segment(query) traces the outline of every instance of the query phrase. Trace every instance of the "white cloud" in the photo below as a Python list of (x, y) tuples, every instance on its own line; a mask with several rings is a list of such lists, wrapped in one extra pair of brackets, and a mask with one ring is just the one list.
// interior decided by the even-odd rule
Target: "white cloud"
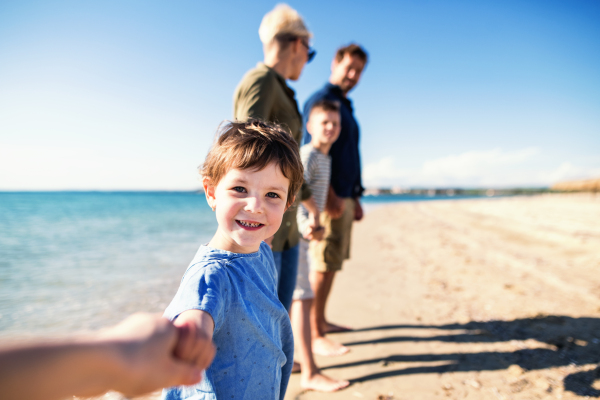
[(563, 162), (560, 166), (553, 170), (540, 173), (540, 179), (550, 183), (550, 184), (567, 180), (572, 180), (594, 178), (600, 177), (600, 167), (584, 168), (586, 167), (576, 166), (569, 162)]
[(540, 151), (536, 148), (529, 148), (510, 152), (505, 152), (500, 149), (495, 149), (487, 151), (473, 151), (467, 152), (457, 155), (451, 155), (437, 159), (426, 161), (423, 165), (420, 171), (420, 175), (427, 180), (443, 182), (452, 182), (458, 180), (480, 180), (484, 177), (497, 174), (502, 168), (521, 163), (535, 156)]
[(368, 187), (395, 186), (475, 187), (545, 186), (547, 186), (559, 181), (571, 179), (582, 179), (600, 176), (600, 167), (588, 167), (576, 166), (568, 162), (564, 162), (557, 167), (541, 169), (537, 166), (537, 157), (540, 153), (539, 148), (525, 148), (520, 150), (510, 151), (495, 149), (482, 151), (470, 151), (425, 161), (420, 168), (405, 168), (399, 167), (395, 157), (385, 157), (376, 162), (365, 165), (363, 176), (364, 183)]

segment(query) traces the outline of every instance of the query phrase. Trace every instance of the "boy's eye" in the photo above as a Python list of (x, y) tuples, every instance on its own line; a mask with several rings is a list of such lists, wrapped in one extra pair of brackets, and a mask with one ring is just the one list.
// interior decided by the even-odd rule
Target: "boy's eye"
[(277, 194), (273, 192), (268, 192), (266, 196), (272, 198), (278, 198), (281, 197)]
[(246, 191), (244, 187), (237, 186), (232, 189), (233, 190), (240, 193), (244, 193)]

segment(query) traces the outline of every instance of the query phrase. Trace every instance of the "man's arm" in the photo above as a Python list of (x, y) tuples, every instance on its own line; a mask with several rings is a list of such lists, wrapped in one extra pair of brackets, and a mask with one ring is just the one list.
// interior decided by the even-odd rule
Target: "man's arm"
[(358, 197), (354, 199), (355, 203), (355, 211), (354, 220), (358, 221), (362, 220), (363, 216), (364, 216), (364, 212), (360, 202)]
[(334, 190), (330, 184), (326, 204), (325, 211), (330, 215), (332, 219), (336, 219), (341, 217), (343, 213), (344, 209), (344, 202), (342, 198), (338, 197)]
[(48, 400), (64, 398), (71, 396), (92, 396), (101, 394), (109, 390), (115, 390), (131, 396), (147, 393), (160, 388), (178, 385), (190, 385), (200, 381), (202, 369), (206, 367), (205, 363), (188, 363), (174, 358), (174, 351), (178, 345), (178, 330), (167, 319), (147, 314), (136, 314), (114, 327), (95, 334), (66, 339), (31, 343), (0, 349), (0, 392), (4, 400), (20, 399), (37, 400)]

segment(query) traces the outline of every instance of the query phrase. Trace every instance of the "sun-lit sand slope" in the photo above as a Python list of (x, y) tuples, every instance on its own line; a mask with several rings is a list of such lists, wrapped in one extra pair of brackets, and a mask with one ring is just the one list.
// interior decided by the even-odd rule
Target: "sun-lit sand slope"
[(373, 210), (355, 227), (351, 260), (336, 279), (329, 306), (332, 321), (354, 326), (358, 331), (330, 336), (352, 348), (350, 354), (335, 358), (316, 358), (326, 374), (354, 381), (348, 389), (332, 394), (300, 391), (298, 374), (292, 377), (286, 399), (498, 399), (579, 398), (600, 397), (600, 196), (578, 194), (398, 204)]
[(596, 179), (591, 179), (575, 181), (570, 181), (560, 182), (552, 186), (552, 190), (565, 191), (579, 191), (596, 192), (594, 193), (600, 192), (600, 178)]

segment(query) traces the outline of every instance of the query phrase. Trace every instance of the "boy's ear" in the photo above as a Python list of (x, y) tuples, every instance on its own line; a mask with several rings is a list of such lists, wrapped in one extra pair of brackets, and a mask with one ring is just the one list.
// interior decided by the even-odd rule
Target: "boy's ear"
[(216, 206), (215, 189), (211, 182), (210, 178), (207, 177), (203, 177), (202, 181), (203, 187), (208, 205), (213, 209), (213, 212), (215, 210)]
[(284, 211), (284, 212), (288, 210), (291, 205), (293, 205), (295, 201), (296, 196), (293, 196), (291, 200), (287, 205), (286, 203), (286, 207)]

